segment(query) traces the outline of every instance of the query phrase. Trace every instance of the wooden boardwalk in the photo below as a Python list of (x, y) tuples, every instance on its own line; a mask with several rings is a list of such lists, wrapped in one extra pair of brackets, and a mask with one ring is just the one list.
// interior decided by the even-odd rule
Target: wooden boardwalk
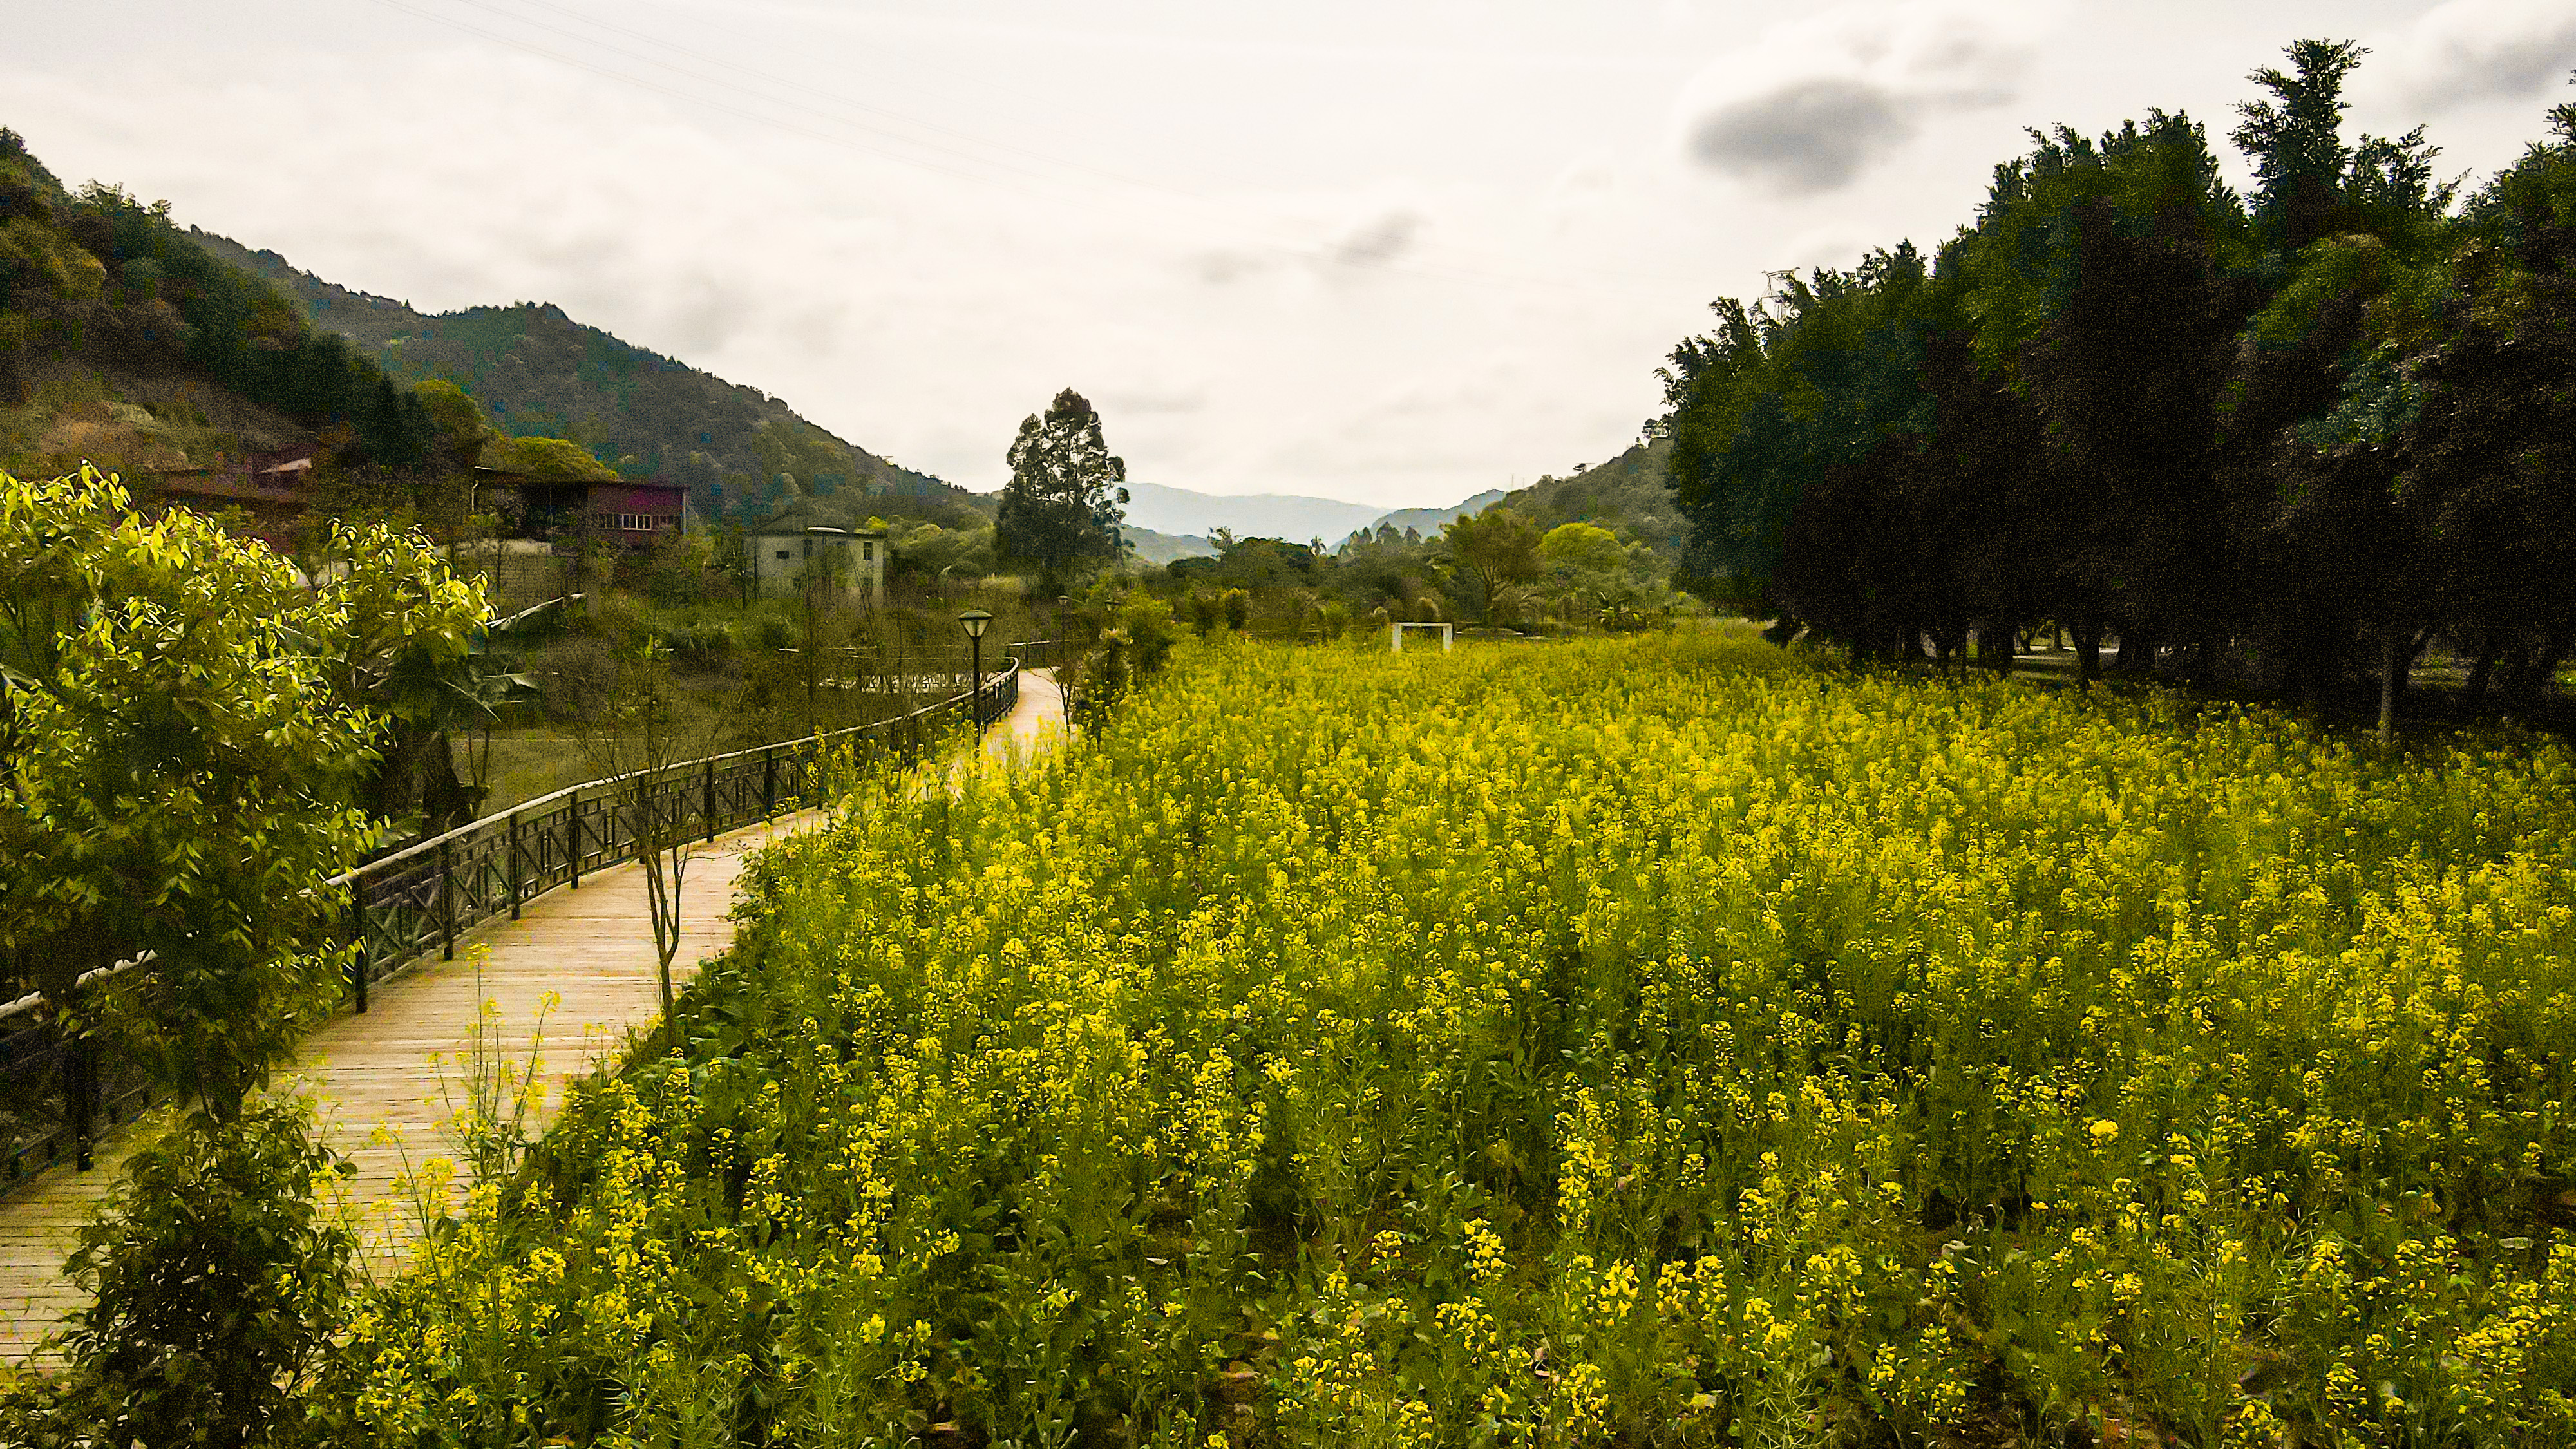
[[(658, 973), (640, 865), (630, 863), (586, 876), (578, 889), (559, 889), (527, 905), (520, 921), (495, 920), (460, 937), (454, 962), (431, 960), (374, 989), (368, 1014), (336, 1016), (307, 1040), (297, 1071), (279, 1089), (311, 1092), (332, 1142), (358, 1169), (347, 1185), (351, 1208), (359, 1214), (373, 1271), (399, 1268), (420, 1226), (403, 1174), (457, 1152), (445, 1125), (467, 1098), (462, 1061), (478, 1018), (489, 1011), (495, 1048), (523, 1069), (537, 1049), (539, 1093), (531, 1107), (539, 1127), (559, 1102), (564, 1084), (650, 1026), (659, 1014)], [(157, 1113), (102, 1147), (92, 1172), (56, 1168), (0, 1203), (0, 1362), (23, 1362), (81, 1298), (61, 1270), (78, 1233), (116, 1178), (123, 1153), (157, 1124)], [(721, 836), (690, 861), (682, 894), (683, 939), (674, 963), (675, 985), (730, 942), (734, 884), (749, 852), (776, 836), (816, 824), (819, 812), (807, 812)], [(1034, 755), (1061, 735), (1062, 697), (1044, 671), (1024, 673), (1017, 707), (982, 742), (987, 759)], [(448, 1194), (461, 1205), (468, 1175), (460, 1169)]]

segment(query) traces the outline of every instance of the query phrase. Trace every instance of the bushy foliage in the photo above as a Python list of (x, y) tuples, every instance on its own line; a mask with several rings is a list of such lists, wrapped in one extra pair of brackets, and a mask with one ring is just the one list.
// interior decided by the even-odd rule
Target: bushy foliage
[(537, 481), (615, 480), (618, 474), (575, 441), (554, 437), (511, 437), (492, 445), (487, 452), (488, 465), (510, 472), (523, 473)]
[[(121, 486), (96, 476), (26, 483), (0, 472), (0, 757), (0, 942), (17, 974), (92, 1023), (102, 1012), (162, 1084), (229, 1116), (336, 994), (342, 966), (340, 904), (324, 880), (353, 862), (371, 835), (354, 797), (376, 733), (360, 702), (337, 693), (324, 641), (349, 639), (352, 599), (303, 589), (281, 559), (184, 511), (147, 521), (131, 512)], [(149, 950), (156, 959), (97, 1003), (75, 997), (78, 975)]]
[[(1071, 621), (1072, 646), (1056, 677), (1065, 692), (1073, 724), (1086, 728), (1099, 728), (1136, 687), (1161, 674), (1179, 637), (1173, 609), (1167, 602), (1144, 593), (1097, 585), (1081, 610)], [(1204, 636), (1226, 615), (1228, 606), (1223, 600), (1192, 601), (1207, 621), (1198, 630)], [(1237, 591), (1234, 606), (1241, 607), (1244, 597)]]
[(343, 1442), (1402, 1444), (2058, 1443), (2532, 1445), (2576, 1437), (2576, 1242), (2567, 1213), (2576, 913), (2576, 759), (2558, 744), (2366, 755), (2274, 714), (1830, 672), (1735, 639), (1684, 635), (1495, 654), (1206, 647), (1129, 702), (1118, 726), (1006, 789), (888, 790), (829, 831), (761, 857), (740, 943), (682, 1003), (682, 1050), (574, 1100), (520, 1208), (481, 1215), (356, 1319), (337, 1402), (353, 1406)]
[(340, 1321), (356, 1245), (354, 1234), (320, 1198), (342, 1160), (310, 1139), (310, 1106), (297, 1098), (257, 1106), (230, 1122), (197, 1115), (134, 1150), (96, 1220), (84, 1226), (68, 1272), (90, 1297), (55, 1344), (65, 1357), (59, 1371), (0, 1395), (0, 1433), (27, 1449), (130, 1444), (217, 1449), (276, 1449), (310, 1442), (304, 1393)]

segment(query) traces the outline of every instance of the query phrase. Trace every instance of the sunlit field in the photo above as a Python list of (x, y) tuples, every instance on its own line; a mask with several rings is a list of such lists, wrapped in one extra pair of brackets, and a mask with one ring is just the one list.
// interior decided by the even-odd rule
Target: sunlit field
[(2145, 1444), (2543, 1445), (2576, 1442), (2576, 1185), (2568, 1045), (2576, 1042), (2576, 762), (2561, 744), (2501, 741), (2393, 755), (2262, 712), (1827, 669), (1728, 633), (1455, 652), (1199, 645), (1114, 724), (1032, 776), (947, 797), (890, 787), (832, 832), (769, 853), (742, 942), (683, 1002), (685, 1047), (577, 1100), (525, 1174), (360, 1316), (339, 1388), (382, 1442), (666, 1445)]

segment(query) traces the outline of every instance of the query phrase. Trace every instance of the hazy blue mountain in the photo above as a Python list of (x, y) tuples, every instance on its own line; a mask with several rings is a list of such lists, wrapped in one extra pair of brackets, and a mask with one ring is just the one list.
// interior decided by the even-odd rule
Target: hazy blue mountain
[(1321, 498), (1270, 494), (1222, 496), (1154, 484), (1130, 482), (1126, 522), (1161, 534), (1206, 536), (1216, 528), (1230, 528), (1237, 536), (1278, 538), (1301, 543), (1317, 537), (1336, 539), (1381, 515), (1382, 508)]
[(1214, 556), (1217, 552), (1211, 541), (1202, 536), (1166, 534), (1125, 521), (1121, 526), (1121, 533), (1139, 561), (1160, 566), (1187, 557)]
[(1444, 524), (1458, 517), (1477, 513), (1507, 497), (1506, 490), (1494, 489), (1479, 493), (1457, 504), (1443, 508), (1418, 508), (1394, 511), (1383, 515), (1368, 525), (1372, 532), (1381, 524), (1390, 526), (1400, 533), (1410, 527), (1426, 535), (1435, 532)]

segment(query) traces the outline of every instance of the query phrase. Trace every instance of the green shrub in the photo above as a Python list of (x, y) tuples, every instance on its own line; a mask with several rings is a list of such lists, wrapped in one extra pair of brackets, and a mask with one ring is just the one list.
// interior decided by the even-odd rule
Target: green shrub
[(25, 1380), (0, 1402), (0, 1441), (31, 1446), (281, 1446), (307, 1443), (300, 1394), (340, 1320), (355, 1242), (352, 1233), (316, 1202), (316, 1187), (342, 1165), (336, 1154), (311, 1140), (309, 1104), (295, 1099), (256, 1106), (229, 1123), (199, 1113), (131, 1156), (99, 1219), (83, 1229), (68, 1271), (94, 1297), (59, 1338), (68, 1366), (53, 1378)]

